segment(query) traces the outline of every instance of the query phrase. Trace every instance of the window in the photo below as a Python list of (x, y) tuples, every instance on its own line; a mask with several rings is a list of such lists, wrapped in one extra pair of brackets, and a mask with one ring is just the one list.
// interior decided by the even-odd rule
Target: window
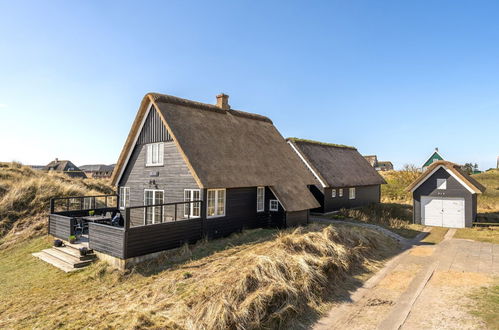
[(278, 211), (278, 205), (279, 205), (277, 200), (270, 200), (269, 203), (269, 210), (272, 211)]
[(446, 179), (438, 179), (437, 177), (437, 189), (444, 190), (446, 189), (446, 185), (447, 181)]
[(164, 144), (160, 142), (161, 143), (155, 143), (147, 144), (146, 147), (146, 166), (162, 166), (163, 164), (164, 152)]
[(91, 197), (84, 197), (83, 200), (83, 209), (87, 210), (92, 209), (95, 207), (95, 198)]
[(335, 198), (336, 196), (336, 189), (332, 189), (332, 198)]
[(339, 195), (339, 197), (343, 197), (343, 189), (339, 189), (338, 191)]
[[(163, 211), (161, 206), (152, 206), (145, 208), (144, 219), (144, 225), (148, 225), (152, 224), (161, 223), (162, 221), (161, 217), (164, 212)], [(161, 190), (157, 190), (146, 189), (144, 192), (144, 205), (149, 206), (147, 205), (152, 205), (163, 204), (164, 200), (164, 192)]]
[[(184, 216), (187, 217), (192, 218), (201, 216), (200, 215), (200, 203), (188, 203), (184, 204)], [(200, 200), (200, 190), (198, 189), (185, 189), (184, 192), (184, 201), (196, 201)]]
[(349, 188), (349, 199), (355, 199), (356, 192), (355, 188)]
[(257, 212), (262, 212), (264, 211), (265, 189), (264, 187), (257, 187)]
[(225, 216), (225, 201), (226, 189), (209, 189), (207, 192), (207, 217), (216, 217)]
[(119, 208), (122, 210), (129, 206), (130, 206), (130, 201), (129, 203), (130, 197), (130, 188), (128, 187), (120, 187), (120, 191), (119, 198), (120, 198), (119, 203)]

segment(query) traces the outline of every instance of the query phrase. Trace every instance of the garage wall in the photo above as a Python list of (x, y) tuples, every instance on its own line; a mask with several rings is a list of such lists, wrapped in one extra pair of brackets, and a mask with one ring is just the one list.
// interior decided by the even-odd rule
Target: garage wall
[[(470, 228), (476, 216), (476, 195), (472, 194), (453, 177), (443, 168), (440, 168), (420, 186), (413, 192), (413, 199), (414, 213), (413, 215), (415, 223), (421, 223), (421, 196), (446, 197), (462, 197), (465, 201), (465, 226)], [(443, 190), (437, 190), (437, 178), (443, 179), (447, 179), (447, 189)]]

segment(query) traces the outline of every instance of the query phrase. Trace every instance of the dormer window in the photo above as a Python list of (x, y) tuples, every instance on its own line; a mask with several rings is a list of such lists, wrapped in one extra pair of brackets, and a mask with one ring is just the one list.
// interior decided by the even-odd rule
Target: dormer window
[(151, 143), (146, 145), (146, 166), (162, 166), (163, 164), (164, 152), (164, 145), (161, 141), (160, 143)]

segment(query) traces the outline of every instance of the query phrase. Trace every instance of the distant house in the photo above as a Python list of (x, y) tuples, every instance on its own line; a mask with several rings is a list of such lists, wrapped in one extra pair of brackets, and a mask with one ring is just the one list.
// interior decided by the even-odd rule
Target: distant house
[(97, 164), (93, 165), (86, 165), (80, 166), (80, 168), (88, 177), (97, 178), (110, 178), (112, 175), (115, 165), (110, 165)]
[(85, 178), (87, 177), (83, 171), (78, 167), (68, 160), (59, 160), (57, 157), (56, 159), (45, 166), (43, 168), (44, 171), (48, 171), (49, 172), (53, 171), (63, 173), (71, 177), (76, 178)]
[(353, 147), (300, 139), (294, 138), (288, 138), (288, 143), (312, 173), (316, 180), (315, 184), (310, 188), (316, 199), (320, 202), (321, 206), (313, 211), (325, 213), (344, 208), (350, 208), (380, 202), (380, 185), (386, 183), (385, 181), (361, 154)]
[(367, 156), (363, 156), (373, 168), (374, 168), (378, 171), (388, 171), (393, 170), (393, 164), (389, 161), (378, 161), (377, 156), (375, 155), (365, 155)]
[(422, 170), (425, 171), (427, 167), (431, 165), (433, 163), (439, 161), (444, 160), (444, 159), (439, 152), (438, 148), (435, 148), (435, 150), (427, 159), (423, 164), (422, 166)]
[(462, 170), (460, 166), (450, 162), (440, 160), (433, 163), (427, 167), (425, 172), (418, 178), (406, 189), (413, 193), (413, 206), (414, 210), (413, 215), (415, 223), (431, 226), (436, 226), (458, 228), (471, 227), (476, 218), (477, 208), (477, 195), (485, 191), (485, 188), (468, 174)]

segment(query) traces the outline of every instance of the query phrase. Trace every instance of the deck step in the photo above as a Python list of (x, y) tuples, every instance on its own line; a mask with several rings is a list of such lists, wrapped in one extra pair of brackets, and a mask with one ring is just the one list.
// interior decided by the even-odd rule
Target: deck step
[(59, 259), (64, 262), (65, 262), (75, 268), (80, 268), (88, 265), (94, 260), (80, 260), (80, 259), (58, 249), (53, 248), (49, 248), (42, 251), (54, 257)]
[(80, 260), (92, 260), (96, 258), (96, 255), (92, 253), (94, 252), (90, 250), (88, 254), (84, 256), (80, 255), (79, 249), (72, 248), (67, 246), (62, 246), (64, 247), (52, 247), (55, 249), (62, 252), (72, 256)]
[(42, 251), (42, 252), (33, 253), (32, 255), (40, 259), (41, 260), (46, 262), (60, 269), (65, 272), (72, 272), (77, 270), (80, 268), (75, 268), (63, 261), (53, 256)]

